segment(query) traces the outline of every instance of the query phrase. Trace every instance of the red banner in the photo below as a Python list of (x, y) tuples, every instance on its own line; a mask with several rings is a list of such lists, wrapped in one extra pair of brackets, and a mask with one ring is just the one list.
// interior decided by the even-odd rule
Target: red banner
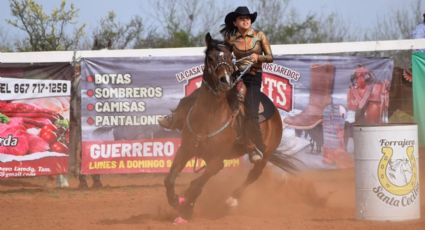
[[(168, 139), (155, 139), (133, 140), (111, 141), (89, 141), (83, 143), (83, 151), (81, 171), (84, 174), (92, 173), (97, 174), (124, 173), (137, 173), (141, 172), (156, 173), (163, 173), (168, 172), (172, 164), (173, 157), (175, 153), (180, 145), (180, 138), (170, 138)], [(205, 161), (198, 159), (191, 159), (186, 165), (184, 171), (189, 172), (195, 169), (199, 169), (205, 165)], [(239, 159), (225, 161), (225, 167), (232, 167), (239, 166), (240, 162)]]
[[(68, 167), (70, 140), (70, 109), (71, 81), (66, 79), (73, 73), (66, 71), (63, 65), (54, 66), (49, 68), (37, 67), (27, 70), (22, 69), (18, 75), (11, 74), (7, 71), (0, 69), (0, 74), (5, 74), (9, 77), (0, 77), (0, 178), (19, 177), (62, 174), (68, 172)], [(56, 69), (60, 76), (52, 75), (48, 70)], [(43, 79), (36, 79), (31, 76), (34, 70), (34, 75)], [(40, 74), (41, 70), (46, 70), (46, 74)], [(53, 80), (59, 78), (62, 80)]]

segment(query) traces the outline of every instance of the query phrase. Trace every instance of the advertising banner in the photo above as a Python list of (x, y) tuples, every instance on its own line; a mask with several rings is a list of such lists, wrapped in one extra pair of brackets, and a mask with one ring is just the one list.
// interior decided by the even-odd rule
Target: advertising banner
[[(83, 59), (81, 76), (82, 163), (81, 172), (85, 174), (154, 172), (167, 172), (180, 143), (179, 132), (161, 129), (156, 120), (161, 116), (168, 114), (176, 107), (180, 99), (188, 95), (201, 85), (203, 69), (203, 58), (198, 57), (160, 58), (121, 58), (97, 58)], [(281, 56), (275, 58), (273, 63), (263, 64), (263, 79), (262, 92), (271, 99), (280, 112), (284, 126), (283, 138), (279, 147), (272, 160), (277, 166), (281, 155), (292, 155), (305, 163), (306, 167), (328, 168), (343, 167), (351, 167), (353, 149), (351, 127), (355, 123), (386, 123), (393, 63), (390, 59), (381, 58), (312, 56)], [(202, 166), (202, 161), (196, 164), (192, 161), (187, 164), (186, 171)], [(224, 163), (231, 168), (240, 164), (240, 158)]]
[(292, 155), (301, 161), (306, 168), (342, 168), (353, 167), (353, 153), (354, 149), (353, 130), (354, 124), (380, 124), (388, 122), (389, 91), (391, 84), (393, 68), (393, 60), (385, 58), (318, 56), (280, 57), (275, 63), (288, 67), (296, 71), (300, 77), (296, 80), (291, 81), (294, 89), (293, 100), (294, 104), (291, 110), (282, 114), (285, 127), (281, 144), (279, 149), (282, 154)]
[[(0, 68), (0, 104), (0, 178), (50, 175), (66, 173), (68, 169), (70, 133), (69, 132), (71, 83), (70, 79), (72, 72), (70, 66), (58, 65), (44, 68)], [(56, 74), (49, 74), (49, 70), (55, 70)], [(44, 74), (41, 69), (47, 70)], [(63, 79), (65, 80), (56, 80), (55, 78)]]

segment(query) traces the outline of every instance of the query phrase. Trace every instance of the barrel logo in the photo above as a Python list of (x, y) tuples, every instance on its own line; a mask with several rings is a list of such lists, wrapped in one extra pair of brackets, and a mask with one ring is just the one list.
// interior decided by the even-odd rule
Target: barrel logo
[(382, 187), (388, 192), (394, 195), (402, 196), (411, 193), (417, 184), (417, 166), (416, 161), (414, 155), (414, 150), (413, 146), (408, 146), (406, 149), (407, 158), (409, 162), (410, 168), (406, 169), (402, 169), (399, 173), (404, 173), (406, 170), (412, 173), (410, 180), (408, 180), (406, 184), (402, 185), (397, 185), (392, 182), (388, 176), (387, 171), (389, 167), (389, 162), (391, 161), (393, 154), (393, 149), (390, 147), (382, 147), (382, 156), (379, 162), (378, 171), (378, 175), (379, 181)]

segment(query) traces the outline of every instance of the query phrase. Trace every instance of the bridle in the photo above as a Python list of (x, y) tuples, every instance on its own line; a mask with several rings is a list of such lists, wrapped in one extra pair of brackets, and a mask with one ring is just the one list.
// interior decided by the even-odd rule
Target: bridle
[[(234, 74), (238, 68), (237, 69), (236, 63), (245, 60), (250, 57), (245, 57), (238, 60), (232, 55), (232, 61), (230, 65), (224, 57), (224, 52), (220, 51), (217, 58), (219, 61), (215, 66), (211, 67), (208, 64), (208, 58), (206, 58), (205, 63), (206, 68), (208, 74), (214, 74), (219, 67), (223, 66), (227, 69), (225, 71), (230, 71), (231, 75), (229, 75), (225, 72), (227, 78)], [(234, 118), (234, 115), (230, 116), (228, 120), (219, 128), (207, 134), (200, 135), (194, 131), (190, 123), (190, 119), (193, 106), (192, 106), (189, 111), (186, 117), (186, 122), (188, 130), (196, 137), (198, 143), (203, 140), (216, 136), (227, 128), (228, 128)], [(251, 68), (252, 64), (251, 62), (244, 70), (240, 72), (239, 76), (237, 76), (233, 82), (229, 80), (230, 84), (230, 88), (233, 88), (241, 79), (244, 74)], [(217, 96), (220, 92), (219, 87), (213, 88), (203, 77), (202, 85), (208, 89), (212, 93)], [(224, 46), (225, 45), (219, 44), (220, 45)]]
[[(205, 69), (204, 74), (208, 74), (210, 76), (215, 73), (220, 67), (225, 68), (225, 74), (226, 80), (230, 83), (230, 87), (233, 87), (233, 83), (231, 80), (231, 76), (237, 69), (232, 57), (230, 64), (225, 57), (224, 51), (219, 50), (216, 59), (218, 64), (213, 65), (209, 65), (207, 57), (205, 60)], [(209, 133), (205, 134), (199, 134), (195, 132), (190, 122), (193, 105), (189, 111), (186, 117), (186, 124), (189, 131), (196, 137), (197, 143), (203, 140), (213, 137), (217, 135), (229, 127), (234, 117), (233, 115), (229, 117), (225, 123), (217, 129)], [(212, 94), (217, 95), (221, 93), (220, 82), (217, 82), (214, 88), (204, 77), (201, 84), (208, 89)], [(216, 46), (224, 46), (223, 44), (219, 44)]]
[[(219, 61), (213, 66), (209, 65), (208, 60), (208, 58), (205, 59), (205, 63), (206, 73), (204, 71), (204, 74), (208, 74), (210, 76), (214, 74), (220, 67), (224, 67), (225, 68), (225, 72), (226, 80), (231, 83), (230, 84), (230, 89), (234, 86), (231, 80), (231, 75), (235, 72), (237, 68), (234, 62), (229, 63), (227, 62), (223, 51), (219, 51), (219, 52), (216, 59)], [(210, 83), (204, 78), (203, 77), (202, 83), (207, 89), (215, 95), (217, 95), (221, 92), (220, 83), (220, 82), (215, 83), (215, 87)], [(216, 45), (219, 46), (224, 46), (226, 45), (220, 44)]]
[[(244, 74), (250, 69), (253, 64), (254, 63), (249, 63), (246, 68), (242, 71), (239, 74), (235, 79), (236, 80), (232, 81), (231, 82), (230, 88), (231, 88), (235, 87), (237, 83), (241, 80)], [(235, 59), (236, 58), (232, 59), (232, 65), (231, 65), (226, 62), (221, 62), (217, 64), (214, 70), (216, 70), (219, 66), (220, 65), (226, 65), (230, 67), (228, 68), (232, 68), (235, 70), (237, 69), (236, 64), (237, 63), (242, 61), (248, 58), (249, 57), (245, 57), (237, 60)], [(203, 79), (203, 83), (213, 94), (217, 95), (219, 93), (215, 90)]]

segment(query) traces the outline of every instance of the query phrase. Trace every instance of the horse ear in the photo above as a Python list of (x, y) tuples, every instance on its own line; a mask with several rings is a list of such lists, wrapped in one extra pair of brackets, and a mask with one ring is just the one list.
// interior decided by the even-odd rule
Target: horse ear
[(208, 32), (205, 37), (206, 46), (207, 45), (209, 45), (211, 43), (212, 39), (212, 38), (209, 32)]

